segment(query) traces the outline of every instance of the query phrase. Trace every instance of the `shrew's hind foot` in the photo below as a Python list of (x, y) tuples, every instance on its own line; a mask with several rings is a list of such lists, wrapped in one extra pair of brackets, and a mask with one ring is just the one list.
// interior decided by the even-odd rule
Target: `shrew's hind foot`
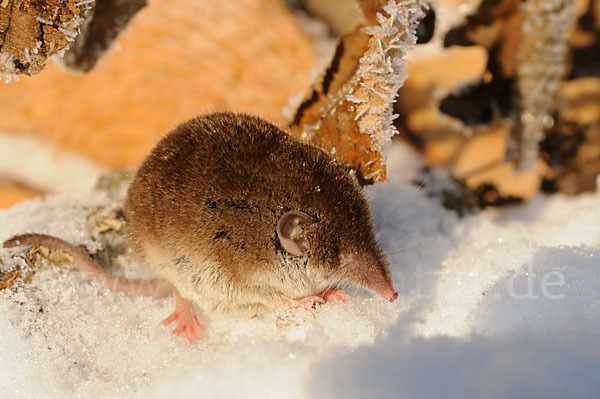
[(199, 340), (203, 338), (201, 328), (206, 326), (206, 324), (196, 316), (193, 306), (193, 302), (184, 298), (175, 289), (174, 294), (176, 303), (175, 305), (175, 309), (171, 315), (161, 322), (162, 326), (167, 326), (173, 322), (176, 322), (177, 326), (172, 332), (175, 336), (181, 336), (183, 333), (190, 343), (197, 339)]

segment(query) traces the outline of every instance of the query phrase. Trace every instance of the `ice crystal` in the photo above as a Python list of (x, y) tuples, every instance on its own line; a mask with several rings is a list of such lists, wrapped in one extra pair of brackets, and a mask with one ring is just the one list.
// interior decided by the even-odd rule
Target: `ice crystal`
[(367, 27), (365, 31), (370, 37), (368, 50), (360, 60), (357, 76), (360, 82), (358, 89), (346, 96), (346, 100), (358, 105), (356, 119), (361, 132), (371, 137), (372, 148), (383, 154), (384, 147), (391, 142), (391, 137), (398, 133), (392, 121), (396, 118), (392, 107), (399, 89), (407, 77), (406, 66), (407, 62), (405, 56), (415, 45), (417, 40), (416, 29), (419, 21), (423, 16), (426, 5), (422, 0), (412, 1), (400, 1), (390, 0), (383, 8), (384, 13), (378, 13), (376, 17), (377, 25)]
[(565, 58), (567, 47), (567, 32), (572, 23), (575, 1), (571, 0), (529, 0), (521, 3), (521, 8), (523, 19), (521, 40), (516, 61), (518, 104), (514, 119), (513, 135), (508, 158), (516, 160), (521, 169), (527, 169), (533, 166), (538, 156), (538, 144), (544, 136), (544, 126), (552, 122), (548, 111), (553, 101), (553, 97), (565, 68)]

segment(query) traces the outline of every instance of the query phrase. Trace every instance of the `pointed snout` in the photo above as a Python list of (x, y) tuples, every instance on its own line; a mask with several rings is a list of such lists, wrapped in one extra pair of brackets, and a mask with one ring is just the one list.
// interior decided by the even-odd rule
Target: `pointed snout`
[(391, 280), (389, 270), (386, 264), (377, 260), (351, 253), (343, 253), (340, 258), (342, 267), (346, 269), (346, 276), (354, 282), (374, 292), (390, 302), (396, 301), (398, 293), (395, 289)]
[(390, 302), (394, 302), (397, 299), (398, 295), (397, 291), (396, 291), (391, 284), (389, 288), (377, 293), (378, 294)]
[(370, 283), (374, 285), (371, 288), (374, 292), (390, 302), (394, 302), (398, 297), (398, 293), (395, 289), (387, 273), (382, 273), (381, 277), (373, 279)]

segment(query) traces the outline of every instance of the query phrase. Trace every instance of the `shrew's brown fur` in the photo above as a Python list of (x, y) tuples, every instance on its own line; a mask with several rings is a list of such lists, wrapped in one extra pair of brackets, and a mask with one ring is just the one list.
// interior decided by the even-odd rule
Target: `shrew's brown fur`
[[(231, 113), (213, 113), (195, 118), (180, 125), (162, 139), (142, 164), (130, 188), (126, 205), (129, 238), (133, 246), (155, 272), (169, 281), (186, 297), (197, 301), (200, 305), (219, 309), (244, 308), (268, 305), (278, 296), (297, 298), (312, 295), (339, 281), (355, 283), (380, 293), (384, 284), (393, 291), (388, 265), (375, 240), (368, 204), (354, 178), (326, 152), (299, 142), (277, 127), (257, 117)], [(299, 211), (313, 219), (303, 232), (308, 244), (308, 252), (303, 256), (293, 256), (284, 249), (278, 237), (277, 224), (281, 217), (289, 211)], [(343, 270), (339, 258), (349, 253), (354, 266)]]

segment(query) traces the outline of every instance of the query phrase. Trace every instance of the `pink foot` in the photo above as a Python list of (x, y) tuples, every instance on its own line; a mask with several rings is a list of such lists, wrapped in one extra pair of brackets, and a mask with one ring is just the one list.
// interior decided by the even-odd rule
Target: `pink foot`
[(317, 296), (322, 298), (324, 302), (335, 302), (337, 301), (345, 303), (349, 301), (350, 297), (347, 295), (343, 289), (337, 286), (333, 286), (329, 288), (318, 293)]
[(327, 302), (340, 302), (347, 303), (350, 299), (343, 289), (337, 286), (332, 286), (314, 295), (304, 297), (296, 300), (288, 298), (282, 295), (279, 297), (278, 302), (282, 305), (286, 305), (293, 309), (303, 308), (309, 310), (314, 307), (315, 304), (323, 304)]
[(321, 304), (325, 302), (321, 296), (309, 296), (298, 299), (291, 299), (281, 295), (278, 302), (282, 305), (287, 305), (292, 309), (296, 309), (303, 308), (307, 310), (312, 309), (313, 305), (317, 303)]
[(197, 317), (194, 311), (192, 301), (185, 299), (175, 290), (174, 293), (176, 304), (174, 312), (160, 323), (165, 326), (171, 324), (174, 320), (178, 326), (173, 331), (173, 335), (180, 336), (183, 332), (190, 343), (195, 339), (202, 339), (202, 334), (200, 329), (207, 325)]

